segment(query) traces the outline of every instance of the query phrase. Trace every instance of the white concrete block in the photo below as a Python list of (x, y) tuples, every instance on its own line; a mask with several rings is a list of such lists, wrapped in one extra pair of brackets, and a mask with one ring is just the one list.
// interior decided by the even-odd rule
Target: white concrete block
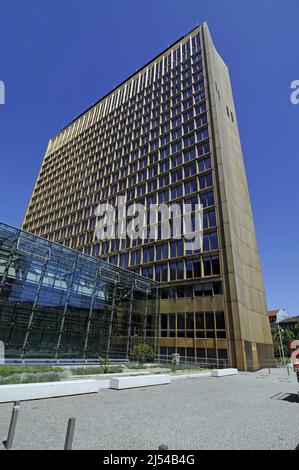
[(99, 390), (102, 389), (109, 389), (110, 387), (110, 380), (99, 380), (98, 382), (98, 386)]
[(71, 381), (51, 382), (24, 384), (0, 385), (0, 403), (31, 400), (67, 396), (84, 394), (97, 393), (99, 389), (99, 384), (97, 380), (73, 380)]
[(124, 389), (135, 388), (149, 386), (169, 384), (171, 379), (169, 375), (162, 375), (156, 374), (158, 375), (153, 375), (125, 377), (112, 378), (110, 381), (110, 388), (119, 390)]
[(198, 378), (211, 377), (211, 371), (207, 371), (209, 372), (202, 372), (185, 374), (181, 374), (173, 375), (171, 378), (171, 382), (177, 380), (181, 379)]
[(211, 376), (214, 377), (220, 377), (224, 376), (237, 375), (238, 373), (238, 369), (231, 368), (227, 368), (225, 369), (213, 369), (211, 373)]

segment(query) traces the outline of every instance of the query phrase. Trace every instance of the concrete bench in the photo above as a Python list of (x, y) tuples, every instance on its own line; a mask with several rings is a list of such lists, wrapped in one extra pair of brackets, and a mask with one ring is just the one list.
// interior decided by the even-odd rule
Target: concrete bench
[(67, 396), (84, 394), (95, 393), (99, 392), (99, 384), (97, 380), (80, 380), (76, 381), (71, 381), (51, 382), (24, 384), (0, 385), (0, 403), (32, 400)]
[(100, 390), (105, 389), (109, 389), (110, 387), (110, 380), (100, 380), (96, 381), (98, 382), (98, 389)]
[(238, 373), (238, 369), (231, 368), (227, 368), (225, 369), (213, 369), (211, 373), (211, 376), (214, 377), (219, 377), (226, 376), (237, 375)]
[(142, 387), (149, 386), (169, 384), (170, 382), (170, 375), (147, 375), (145, 376), (124, 377), (112, 378), (110, 381), (110, 388), (118, 390), (125, 389)]
[(181, 379), (198, 378), (211, 377), (211, 371), (207, 371), (209, 372), (200, 372), (185, 374), (178, 374), (171, 377), (171, 382), (177, 380)]

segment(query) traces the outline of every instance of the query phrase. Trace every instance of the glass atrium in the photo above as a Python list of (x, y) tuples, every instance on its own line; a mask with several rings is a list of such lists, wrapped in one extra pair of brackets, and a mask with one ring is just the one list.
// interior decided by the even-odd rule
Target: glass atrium
[(107, 356), (121, 359), (130, 358), (133, 346), (141, 342), (147, 341), (156, 349), (155, 343), (158, 315), (158, 288), (155, 282), (131, 272), (111, 265), (105, 262), (4, 224), (0, 222), (0, 340), (5, 344), (5, 356), (9, 359), (96, 359)]

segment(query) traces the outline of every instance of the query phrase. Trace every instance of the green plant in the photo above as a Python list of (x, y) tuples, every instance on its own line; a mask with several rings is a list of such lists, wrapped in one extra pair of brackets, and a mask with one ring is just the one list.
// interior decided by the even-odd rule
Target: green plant
[(13, 374), (3, 377), (2, 375), (0, 378), (0, 385), (13, 384), (33, 383), (61, 381), (65, 376), (65, 374), (61, 372), (47, 372), (45, 373), (29, 373)]
[(108, 373), (122, 373), (124, 369), (120, 366), (114, 366), (108, 367), (105, 372), (104, 367), (89, 366), (85, 366), (83, 367), (71, 368), (70, 370), (72, 375), (74, 376), (79, 375), (98, 375)]
[(103, 374), (103, 369), (102, 367), (90, 366), (86, 366), (82, 367), (78, 367), (74, 368), (73, 367), (70, 369), (71, 373), (71, 375), (90, 375)]
[(147, 361), (152, 361), (154, 358), (154, 352), (152, 347), (146, 343), (142, 343), (144, 344), (135, 345), (133, 348), (132, 355), (133, 355), (133, 359), (137, 360), (138, 363), (143, 363)]
[(282, 354), (281, 348), (281, 344), (282, 342), (283, 352), (286, 359), (290, 357), (290, 341), (296, 339), (296, 332), (297, 326), (295, 327), (295, 331), (293, 331), (288, 329), (284, 329), (278, 326), (279, 325), (274, 325), (272, 328), (272, 336), (274, 347), (275, 350), (278, 351), (280, 357)]
[(124, 370), (122, 366), (113, 366), (109, 367), (107, 372), (110, 373), (120, 373), (124, 372)]
[(111, 362), (110, 358), (106, 356), (107, 357), (101, 358), (103, 357), (99, 357), (99, 361), (102, 368), (103, 368), (104, 374), (106, 374), (108, 372), (110, 364), (111, 364)]
[(56, 373), (65, 371), (64, 370), (64, 369), (60, 367), (44, 366), (31, 366), (11, 365), (1, 365), (0, 368), (0, 377), (7, 377), (11, 375), (28, 373), (31, 374), (36, 374), (52, 372)]
[(140, 368), (140, 364), (126, 364), (125, 368), (129, 370), (139, 370)]
[(180, 371), (185, 371), (183, 370), (190, 371), (197, 371), (204, 370), (198, 366), (197, 366), (193, 364), (187, 364), (182, 363), (184, 364), (180, 364), (173, 366), (171, 365), (170, 367), (173, 372)]

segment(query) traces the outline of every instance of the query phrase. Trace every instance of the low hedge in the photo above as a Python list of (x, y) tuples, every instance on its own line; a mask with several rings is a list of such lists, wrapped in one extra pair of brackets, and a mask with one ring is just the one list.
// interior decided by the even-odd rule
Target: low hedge
[(54, 373), (62, 372), (65, 370), (61, 367), (43, 366), (42, 366), (10, 365), (0, 365), (0, 377), (7, 377), (11, 375), (22, 374), (26, 373), (31, 374), (36, 374), (53, 372)]
[(47, 372), (45, 373), (30, 373), (12, 374), (8, 376), (4, 377), (0, 377), (0, 385), (17, 384), (33, 383), (48, 382), (53, 382), (60, 381), (65, 378), (65, 374), (60, 372)]
[(86, 367), (82, 367), (72, 368), (70, 369), (71, 373), (71, 375), (96, 375), (108, 373), (121, 373), (123, 372), (123, 368), (119, 366), (114, 366), (108, 367), (106, 372), (104, 367), (95, 367), (97, 366), (92, 367), (84, 366)]

